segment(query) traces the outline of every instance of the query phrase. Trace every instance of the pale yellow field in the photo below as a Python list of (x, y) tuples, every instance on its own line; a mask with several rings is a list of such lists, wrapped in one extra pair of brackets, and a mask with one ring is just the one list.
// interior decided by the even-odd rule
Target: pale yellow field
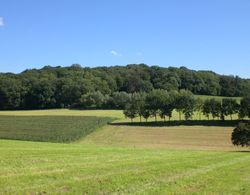
[[(24, 116), (93, 116), (108, 117), (117, 118), (117, 123), (118, 121), (123, 122), (128, 122), (131, 120), (125, 118), (122, 110), (79, 110), (59, 109), (51, 109), (49, 110), (40, 110), (10, 111), (0, 111), (0, 116), (3, 115)], [(172, 119), (170, 120), (179, 120), (179, 114), (175, 111), (174, 110)], [(194, 121), (199, 119), (199, 113), (195, 112), (194, 116), (193, 117)], [(201, 120), (208, 120), (206, 119), (208, 118), (203, 115), (201, 115)], [(238, 115), (234, 115), (232, 119), (238, 119)], [(148, 121), (152, 121), (156, 120), (152, 117), (148, 119)], [(139, 117), (138, 117), (132, 121), (138, 122), (139, 121)], [(161, 119), (158, 115), (157, 120), (159, 121), (163, 121), (163, 119)], [(230, 120), (230, 117), (226, 117), (227, 120)], [(182, 119), (183, 121), (184, 117), (182, 114)], [(146, 121), (143, 118), (142, 121)]]
[(163, 127), (151, 127), (129, 126), (107, 125), (101, 129), (91, 134), (78, 142), (83, 143), (90, 143), (100, 145), (124, 146), (129, 147), (155, 148), (178, 149), (206, 150), (230, 151), (241, 150), (243, 149), (240, 147), (234, 147), (231, 142), (231, 134), (234, 127), (216, 127), (194, 126)]

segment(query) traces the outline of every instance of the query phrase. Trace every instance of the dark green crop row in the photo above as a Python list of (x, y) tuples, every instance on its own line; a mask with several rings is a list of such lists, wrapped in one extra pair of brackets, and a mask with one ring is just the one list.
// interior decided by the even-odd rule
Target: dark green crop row
[(26, 140), (33, 141), (56, 142), (66, 142), (64, 143), (75, 141), (80, 138), (85, 136), (102, 126), (113, 120), (112, 118), (104, 117), (97, 117), (87, 116), (83, 117), (77, 116), (0, 116), (0, 139), (5, 139)]

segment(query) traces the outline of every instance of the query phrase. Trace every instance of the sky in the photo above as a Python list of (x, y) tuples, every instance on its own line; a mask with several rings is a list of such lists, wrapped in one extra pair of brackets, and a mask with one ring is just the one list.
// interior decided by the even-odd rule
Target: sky
[(141, 63), (166, 67), (171, 66), (185, 66), (191, 69), (200, 70), (211, 70), (221, 74), (232, 75), (238, 75), (245, 78), (250, 78), (250, 0), (142, 0), (12, 0), (0, 0), (0, 72), (13, 72), (17, 73), (29, 68), (40, 68), (46, 65), (57, 66), (69, 66), (76, 63), (89, 67), (98, 66), (124, 65), (128, 64)]

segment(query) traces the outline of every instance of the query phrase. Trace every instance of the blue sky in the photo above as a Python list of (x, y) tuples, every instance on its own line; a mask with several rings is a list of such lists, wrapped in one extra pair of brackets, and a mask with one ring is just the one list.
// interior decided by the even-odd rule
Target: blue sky
[(145, 63), (150, 65), (171, 66), (185, 66), (191, 69), (202, 70), (212, 70), (219, 73), (237, 75), (250, 78), (250, 0), (244, 0), (116, 0), (0, 0), (0, 72), (19, 72), (29, 68), (38, 68), (48, 65), (55, 66), (59, 65), (66, 66), (76, 63), (86, 66), (121, 65), (136, 63)]

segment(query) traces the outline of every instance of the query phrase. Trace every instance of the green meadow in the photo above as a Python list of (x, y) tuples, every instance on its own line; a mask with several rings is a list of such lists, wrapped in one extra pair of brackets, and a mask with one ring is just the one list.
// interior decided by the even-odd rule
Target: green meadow
[(20, 141), (12, 141), (0, 140), (0, 150), (1, 154), (0, 159), (0, 194), (84, 194), (107, 194), (111, 193), (122, 194), (164, 194), (168, 193), (217, 194), (249, 194), (250, 190), (250, 179), (249, 175), (250, 171), (250, 157), (249, 153), (243, 152), (224, 152), (172, 150), (111, 147), (109, 146), (103, 147), (87, 144), (58, 144)]
[[(234, 147), (230, 140), (233, 126), (205, 126), (201, 125), (159, 126), (139, 126), (129, 125), (129, 120), (124, 118), (121, 110), (73, 110), (56, 110), (16, 111), (0, 111), (0, 133), (1, 137), (0, 142), (0, 194), (175, 194), (250, 194), (250, 188), (250, 156), (247, 148)], [(70, 143), (50, 143), (48, 142), (72, 142)], [(32, 141), (19, 141), (21, 140), (34, 140)], [(174, 117), (178, 117), (177, 112)]]

